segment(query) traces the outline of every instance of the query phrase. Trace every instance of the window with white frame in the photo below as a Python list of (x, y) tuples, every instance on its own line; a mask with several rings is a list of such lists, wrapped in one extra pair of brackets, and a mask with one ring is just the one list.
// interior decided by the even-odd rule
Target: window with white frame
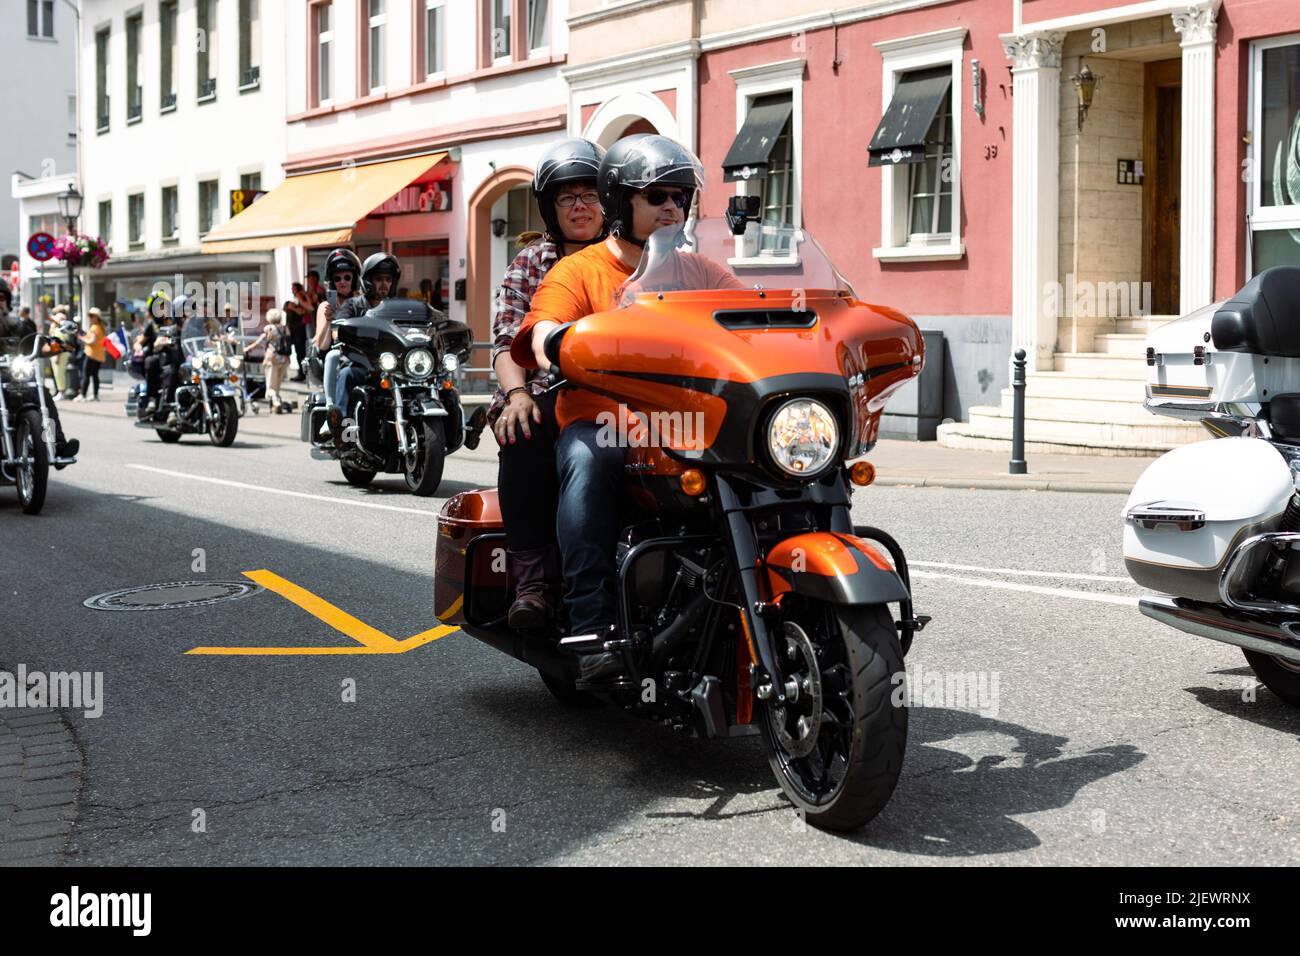
[(1251, 159), (1255, 174), (1250, 176), (1251, 208), (1248, 258), (1251, 277), (1275, 265), (1300, 266), (1300, 34), (1257, 42), (1252, 48), (1251, 116), (1252, 120)]
[(260, 84), (260, 70), (261, 48), (260, 0), (239, 0), (239, 44), (240, 66), (240, 90), (249, 90), (257, 88)]
[(77, 131), (78, 125), (77, 106), (78, 102), (76, 93), (67, 93), (67, 104), (68, 114), (67, 118), (69, 126), (68, 130), (67, 141), (69, 145), (74, 145), (77, 140)]
[(27, 37), (49, 39), (54, 38), (54, 0), (27, 0)]
[[(875, 43), (883, 58), (881, 124), (872, 140), (871, 166), (880, 170), (882, 197), (881, 243), (872, 253), (880, 260), (952, 260), (965, 256), (960, 229), (961, 81), (966, 28), (960, 27), (923, 35)], [(896, 138), (898, 146), (877, 150), (881, 142), (892, 143)], [(924, 130), (899, 128), (896, 124), (924, 126)]]
[(527, 0), (527, 32), (530, 52), (549, 50), (549, 0)]
[(141, 38), (143, 23), (143, 13), (136, 13), (126, 19), (126, 82), (127, 122), (132, 123), (141, 120), (143, 108), (143, 90), (141, 82)]
[(490, 23), (491, 33), (491, 57), (494, 62), (508, 60), (512, 54), (512, 14), (513, 0), (489, 0), (491, 13)]
[(177, 71), (176, 51), (177, 47), (177, 0), (167, 0), (159, 6), (160, 50), (160, 112), (167, 112), (176, 109)]
[(368, 66), (368, 86), (371, 93), (383, 92), (386, 85), (386, 73), (385, 68), (387, 15), (386, 11), (385, 0), (368, 0), (368, 46), (367, 50)]
[(178, 216), (178, 187), (174, 185), (161, 187), (162, 238), (164, 242), (174, 241), (179, 237)]
[(757, 257), (769, 263), (772, 258), (792, 258), (798, 254), (792, 245), (795, 231), (801, 227), (802, 129), (802, 86), (805, 63), (803, 58), (730, 71), (737, 88), (736, 141), (742, 141), (748, 126), (759, 125), (753, 132), (760, 136), (762, 159), (755, 158), (762, 168), (763, 175), (750, 175), (744, 168), (735, 173), (736, 195), (755, 195), (760, 197), (762, 224), (751, 228), (737, 244), (736, 265)]
[(424, 71), (426, 77), (434, 77), (445, 72), (444, 50), (445, 38), (445, 0), (424, 0)]
[(96, 53), (96, 126), (99, 133), (108, 130), (110, 124), (109, 63), (110, 33), (108, 27), (98, 30), (95, 35)]
[(98, 224), (99, 236), (110, 250), (112, 246), (112, 198), (98, 202)]
[(200, 181), (198, 185), (199, 209), (199, 230), (201, 235), (207, 233), (218, 224), (219, 216), (219, 198), (218, 179)]
[(216, 98), (217, 28), (215, 5), (216, 0), (196, 0), (196, 10), (197, 26), (196, 34), (197, 54), (197, 98), (200, 103)]
[(143, 193), (136, 193), (128, 196), (128, 241), (131, 248), (144, 245), (145, 215), (145, 198)]
[(328, 105), (332, 98), (332, 85), (331, 81), (333, 32), (332, 4), (327, 2), (318, 5), (314, 8), (313, 27), (316, 38), (316, 64), (315, 93), (316, 105)]

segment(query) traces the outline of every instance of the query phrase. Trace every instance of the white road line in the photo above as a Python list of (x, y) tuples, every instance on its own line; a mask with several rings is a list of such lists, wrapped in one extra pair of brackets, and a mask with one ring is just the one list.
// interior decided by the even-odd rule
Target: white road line
[(129, 462), (125, 467), (163, 475), (235, 488), (306, 499), (316, 503), (324, 503), (420, 515), (427, 518), (436, 519), (437, 512), (375, 503), (269, 487), (169, 470)]
[(949, 580), (977, 586), (1026, 592), (1050, 596), (1070, 598), (1081, 600), (1130, 606), (1137, 606), (1139, 598), (1134, 597), (1052, 588), (1013, 582), (1008, 582), (923, 571), (912, 571), (911, 577)]
[(1048, 577), (1107, 582), (1115, 582), (1133, 584), (1131, 578), (1127, 577), (1044, 571), (971, 566), (936, 562), (908, 560), (909, 567), (928, 567), (955, 570), (1034, 577)]

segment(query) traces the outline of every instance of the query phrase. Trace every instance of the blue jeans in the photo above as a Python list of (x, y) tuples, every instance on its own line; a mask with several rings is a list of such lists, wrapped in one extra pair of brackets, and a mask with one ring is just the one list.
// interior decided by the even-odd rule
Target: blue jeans
[(333, 404), (341, 409), (346, 417), (350, 410), (349, 394), (352, 388), (363, 383), (367, 374), (358, 366), (348, 366), (338, 371), (334, 384), (333, 399)]
[(600, 447), (595, 439), (599, 428), (595, 422), (575, 422), (561, 432), (555, 449), (560, 486), (557, 513), (557, 537), (562, 557), (566, 607), (569, 615), (569, 635), (592, 633), (617, 622), (615, 595), (615, 554), (622, 510), (625, 449), (618, 447)]

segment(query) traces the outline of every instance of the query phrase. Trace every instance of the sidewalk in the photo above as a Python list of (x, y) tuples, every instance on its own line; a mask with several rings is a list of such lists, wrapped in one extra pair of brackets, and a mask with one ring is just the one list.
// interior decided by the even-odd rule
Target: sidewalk
[[(868, 458), (877, 468), (877, 485), (892, 486), (1053, 491), (1126, 494), (1153, 459), (1070, 455), (1034, 455), (1027, 458), (1029, 474), (1021, 476), (1007, 474), (1007, 457), (993, 452), (945, 448), (934, 442), (881, 440)], [(100, 403), (59, 402), (60, 414), (71, 420), (83, 417), (125, 418), (126, 376), (121, 377), (116, 388), (102, 390)], [(273, 415), (263, 401), (260, 414), (245, 416), (240, 422), (239, 434), (298, 440), (301, 420), (298, 414)], [(458, 451), (456, 457), (495, 462), (495, 443), (486, 433), (477, 451)], [(306, 387), (300, 383), (286, 383), (283, 392), (287, 400), (301, 403), (307, 395)], [(467, 405), (488, 400), (488, 396), (467, 396)], [(67, 432), (75, 437), (78, 428), (69, 421)]]

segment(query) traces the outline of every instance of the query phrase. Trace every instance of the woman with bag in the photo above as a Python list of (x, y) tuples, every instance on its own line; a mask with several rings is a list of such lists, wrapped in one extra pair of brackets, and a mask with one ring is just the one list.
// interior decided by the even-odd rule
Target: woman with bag
[(292, 351), (292, 340), (284, 324), (285, 313), (280, 309), (272, 309), (267, 312), (267, 324), (257, 339), (245, 346), (245, 354), (255, 351), (260, 345), (265, 347), (262, 363), (266, 378), (266, 392), (275, 413), (285, 412), (280, 393)]

